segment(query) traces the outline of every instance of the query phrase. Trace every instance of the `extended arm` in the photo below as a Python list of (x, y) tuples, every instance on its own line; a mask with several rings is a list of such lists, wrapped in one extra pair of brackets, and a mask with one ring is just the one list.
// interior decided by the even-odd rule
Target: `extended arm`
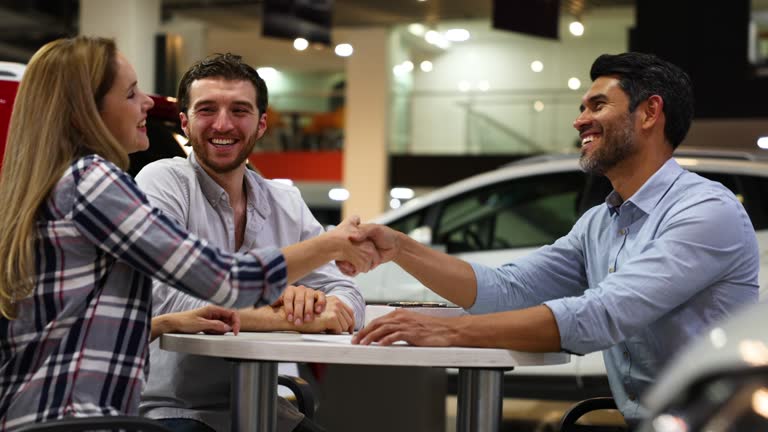
[(71, 210), (71, 219), (79, 231), (102, 250), (145, 274), (150, 275), (185, 291), (225, 306), (238, 305), (243, 306), (255, 304), (259, 300), (269, 303), (275, 301), (288, 281), (295, 280), (324, 263), (344, 256), (363, 268), (370, 267), (372, 260), (362, 248), (351, 243), (347, 237), (356, 230), (353, 222), (342, 223), (337, 229), (311, 240), (284, 248), (281, 255), (279, 250), (269, 249), (241, 254), (229, 254), (209, 246), (206, 242), (187, 232), (158, 210), (151, 207), (130, 177), (112, 164), (97, 158), (84, 167), (78, 178), (76, 202), (86, 204), (77, 206)]
[(413, 345), (434, 346), (493, 347), (532, 352), (554, 352), (560, 350), (560, 337), (558, 327), (551, 310), (544, 305), (513, 311), (481, 315), (469, 315), (453, 318), (438, 318), (401, 309), (375, 320), (355, 335), (353, 342), (365, 345), (376, 342), (386, 346), (398, 341), (405, 341)]
[[(368, 239), (372, 241), (378, 250), (382, 262), (393, 261), (431, 290), (458, 305), (467, 308), (474, 303), (477, 291), (477, 284), (474, 272), (470, 264), (459, 259), (422, 245), (404, 234), (382, 225), (369, 224), (360, 226), (360, 233), (352, 238), (358, 241)], [(339, 267), (345, 274), (355, 274), (359, 269), (347, 262), (339, 262)]]

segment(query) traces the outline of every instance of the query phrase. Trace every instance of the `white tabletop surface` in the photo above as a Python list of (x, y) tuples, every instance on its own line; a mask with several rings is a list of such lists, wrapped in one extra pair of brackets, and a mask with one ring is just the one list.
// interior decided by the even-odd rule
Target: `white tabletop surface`
[(187, 353), (227, 358), (273, 361), (336, 363), (345, 364), (423, 366), (460, 368), (465, 367), (500, 368), (562, 364), (570, 361), (570, 355), (563, 353), (527, 353), (501, 349), (449, 347), (419, 347), (401, 344), (392, 346), (363, 346), (350, 344), (348, 335), (303, 335), (296, 333), (268, 333), (242, 332), (238, 335), (166, 334), (161, 337), (160, 345), (162, 349)]

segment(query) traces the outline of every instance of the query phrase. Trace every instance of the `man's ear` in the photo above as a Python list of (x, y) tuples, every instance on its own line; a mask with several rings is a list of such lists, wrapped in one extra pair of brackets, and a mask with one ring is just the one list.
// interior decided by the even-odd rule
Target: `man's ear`
[(658, 123), (659, 123), (663, 115), (664, 102), (662, 97), (658, 95), (653, 95), (640, 104), (642, 118), (641, 127), (645, 129), (649, 129), (653, 127)]
[(180, 111), (179, 115), (181, 123), (181, 127), (183, 131), (187, 138), (189, 138), (190, 134), (188, 128), (188, 119), (185, 113)]
[(260, 115), (257, 134), (257, 139), (259, 139), (263, 136), (267, 129), (267, 116), (266, 112)]

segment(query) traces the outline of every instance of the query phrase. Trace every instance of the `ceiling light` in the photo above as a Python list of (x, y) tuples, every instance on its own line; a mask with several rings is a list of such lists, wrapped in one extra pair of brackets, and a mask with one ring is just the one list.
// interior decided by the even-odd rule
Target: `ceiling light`
[(532, 71), (536, 72), (540, 72), (543, 70), (544, 66), (542, 62), (538, 60), (536, 60), (532, 62), (530, 66)]
[(470, 34), (468, 30), (460, 28), (450, 29), (445, 32), (445, 39), (455, 42), (462, 42), (467, 40), (470, 38)]
[(583, 35), (584, 31), (584, 27), (582, 23), (578, 21), (572, 21), (569, 26), (569, 30), (573, 35), (578, 37)]
[(471, 88), (471, 83), (468, 81), (463, 80), (458, 83), (458, 89), (462, 92), (466, 92), (470, 90)]
[(541, 112), (544, 110), (544, 106), (545, 107), (543, 102), (539, 100), (538, 100), (534, 102), (533, 107), (536, 112)]
[(389, 204), (391, 209), (396, 209), (400, 207), (401, 206), (401, 202), (400, 200), (396, 198), (392, 198)]
[(490, 89), (490, 85), (489, 81), (485, 80), (482, 80), (477, 83), (477, 87), (479, 90), (484, 92), (489, 90)]
[(407, 60), (401, 63), (401, 67), (407, 72), (411, 72), (414, 68), (414, 64), (409, 60)]
[(302, 38), (296, 38), (293, 43), (294, 48), (298, 51), (303, 51), (309, 46), (309, 42), (306, 39)]
[(273, 181), (290, 186), (294, 186), (294, 182), (290, 179), (284, 178), (274, 178)]
[(568, 87), (572, 90), (577, 90), (581, 87), (581, 83), (579, 79), (575, 77), (571, 77), (568, 81)]
[(425, 60), (420, 63), (420, 67), (421, 71), (426, 72), (431, 72), (433, 69), (433, 65), (431, 61)]
[(345, 57), (351, 56), (354, 50), (353, 49), (352, 45), (351, 45), (347, 43), (342, 43), (335, 46), (335, 52), (338, 56)]
[(408, 26), (408, 31), (412, 34), (416, 36), (423, 36), (426, 30), (425, 26), (423, 24), (417, 23), (413, 23), (409, 25)]
[(442, 38), (438, 32), (433, 30), (430, 30), (425, 33), (424, 37), (427, 42), (431, 44), (437, 44), (438, 41)]
[(406, 74), (406, 71), (403, 69), (402, 64), (398, 64), (393, 67), (393, 74), (397, 76), (402, 76)]
[(390, 190), (390, 195), (392, 198), (403, 199), (407, 199), (405, 200), (411, 199), (416, 195), (412, 188), (396, 187)]
[(257, 72), (263, 80), (268, 81), (274, 80), (279, 77), (279, 72), (275, 68), (271, 67), (258, 67)]
[(757, 144), (759, 148), (764, 149), (768, 149), (768, 136), (766, 137), (761, 137), (757, 140)]
[(329, 190), (328, 195), (331, 200), (338, 201), (345, 201), (349, 198), (350, 194), (348, 190), (343, 188), (334, 188)]
[(434, 30), (430, 30), (425, 33), (424, 37), (427, 42), (431, 44), (439, 47), (443, 49), (450, 47), (450, 42), (444, 38), (441, 34)]

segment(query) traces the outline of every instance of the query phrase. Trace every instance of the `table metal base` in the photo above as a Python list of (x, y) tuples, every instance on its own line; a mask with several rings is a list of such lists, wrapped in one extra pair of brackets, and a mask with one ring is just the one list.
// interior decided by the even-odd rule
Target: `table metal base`
[(497, 432), (500, 426), (502, 402), (503, 398), (502, 388), (504, 369), (482, 369), (463, 368), (459, 369), (458, 389), (457, 432)]
[(231, 388), (231, 399), (233, 414), (231, 421), (231, 431), (236, 432), (243, 431), (266, 432), (274, 432), (276, 428), (277, 380), (278, 362), (261, 361), (257, 362), (249, 361), (233, 361), (233, 376)]

